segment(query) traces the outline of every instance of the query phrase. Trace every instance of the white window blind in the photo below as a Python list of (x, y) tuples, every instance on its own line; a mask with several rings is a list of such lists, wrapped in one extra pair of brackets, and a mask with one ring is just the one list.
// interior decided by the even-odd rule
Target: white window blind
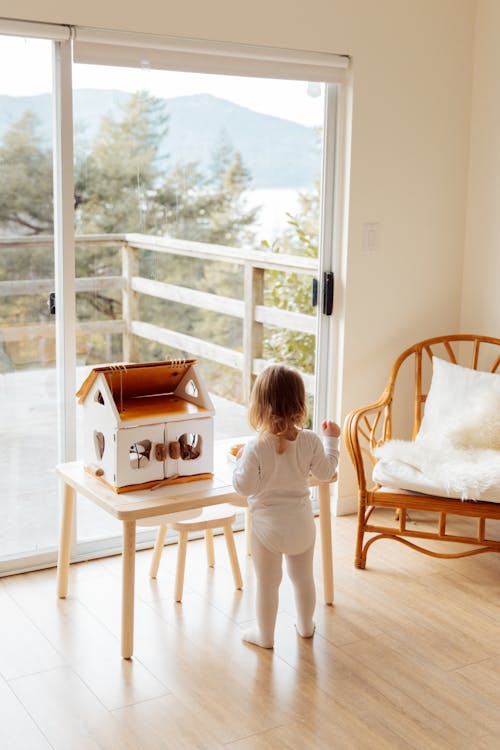
[(71, 30), (69, 26), (21, 21), (0, 18), (0, 34), (11, 36), (18, 36), (26, 38), (30, 38), (47, 39), (55, 41), (62, 41), (69, 40), (71, 36)]
[(76, 26), (74, 30), (74, 61), (78, 63), (110, 65), (220, 74), (323, 82), (328, 83), (341, 83), (346, 81), (350, 58), (343, 55), (296, 50), (280, 49), (269, 47), (206, 41), (163, 36), (107, 31)]

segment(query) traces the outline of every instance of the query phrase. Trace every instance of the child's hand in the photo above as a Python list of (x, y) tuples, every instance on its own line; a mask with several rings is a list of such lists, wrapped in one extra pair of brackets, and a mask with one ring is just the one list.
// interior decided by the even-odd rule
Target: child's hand
[(341, 430), (338, 424), (332, 421), (328, 420), (324, 420), (322, 423), (322, 428), (324, 436), (335, 437), (339, 437), (341, 433)]
[(231, 446), (229, 450), (229, 454), (231, 455), (234, 460), (238, 460), (241, 456), (243, 453), (246, 444), (244, 443), (239, 443)]

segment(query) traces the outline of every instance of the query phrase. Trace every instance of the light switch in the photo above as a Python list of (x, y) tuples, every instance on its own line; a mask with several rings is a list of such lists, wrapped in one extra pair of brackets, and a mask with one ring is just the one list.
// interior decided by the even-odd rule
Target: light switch
[(365, 222), (363, 228), (362, 253), (372, 253), (377, 250), (379, 241), (379, 222)]

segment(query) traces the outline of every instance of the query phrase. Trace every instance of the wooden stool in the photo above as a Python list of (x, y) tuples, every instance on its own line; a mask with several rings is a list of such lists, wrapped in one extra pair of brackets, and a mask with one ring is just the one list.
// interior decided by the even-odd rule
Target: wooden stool
[(215, 562), (213, 539), (213, 528), (219, 528), (223, 529), (234, 581), (235, 589), (242, 589), (243, 585), (233, 534), (232, 525), (236, 516), (235, 507), (225, 504), (204, 507), (202, 513), (194, 518), (163, 523), (159, 527), (150, 569), (150, 578), (156, 578), (158, 571), (166, 533), (168, 528), (178, 531), (179, 535), (175, 590), (175, 602), (181, 602), (182, 598), (188, 535), (189, 531), (205, 531), (207, 561), (209, 566), (214, 568)]

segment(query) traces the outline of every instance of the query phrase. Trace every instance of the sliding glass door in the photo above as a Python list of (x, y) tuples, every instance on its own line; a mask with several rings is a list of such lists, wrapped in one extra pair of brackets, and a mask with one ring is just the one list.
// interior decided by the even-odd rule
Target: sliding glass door
[[(310, 398), (310, 419), (313, 424), (318, 379), (317, 374), (319, 328), (312, 288), (322, 269), (331, 268), (326, 242), (320, 246), (325, 103), (326, 86), (307, 82), (82, 64), (73, 68), (75, 144), (76, 228), (87, 240), (77, 243), (77, 316), (87, 333), (78, 337), (78, 380), (83, 380), (91, 366), (109, 362), (147, 361), (196, 357), (216, 408), (216, 438), (248, 434), (246, 407), (253, 378), (269, 361), (286, 362), (302, 371)], [(110, 520), (84, 503), (79, 508), (78, 539), (85, 543), (106, 533)]]
[[(0, 38), (3, 68), (11, 72), (0, 79), (0, 160), (2, 177), (0, 183), (0, 382), (0, 500), (2, 515), (0, 530), (0, 566), (8, 566), (17, 559), (35, 556), (39, 559), (50, 558), (57, 543), (58, 531), (57, 485), (54, 468), (58, 458), (56, 347), (53, 295), (55, 287), (53, 196), (53, 136), (52, 41), (5, 36)], [(35, 96), (29, 95), (31, 79), (37, 79), (40, 92)]]
[[(326, 414), (330, 390), (326, 377), (333, 341), (332, 311), (334, 246), (338, 209), (335, 188), (337, 166), (337, 82), (310, 82), (286, 77), (281, 59), (259, 63), (257, 78), (250, 75), (254, 63), (242, 74), (235, 50), (223, 74), (192, 71), (212, 66), (212, 56), (190, 54), (177, 71), (162, 63), (127, 67), (110, 63), (114, 50), (98, 45), (95, 61), (87, 48), (76, 64), (71, 61), (71, 42), (4, 37), (0, 41), (15, 69), (26, 70), (28, 59), (38, 89), (22, 93), (21, 83), (0, 102), (4, 113), (0, 147), (7, 183), (0, 206), (0, 369), (5, 505), (8, 521), (0, 547), (0, 572), (55, 563), (58, 528), (58, 493), (54, 464), (79, 457), (82, 434), (75, 392), (92, 367), (100, 364), (195, 357), (215, 403), (217, 437), (235, 437), (247, 433), (246, 406), (254, 378), (269, 361), (287, 362), (302, 371), (310, 398), (310, 425)], [(79, 503), (75, 531), (75, 560), (120, 550), (120, 525), (86, 503)], [(144, 531), (138, 542), (149, 545), (153, 533)]]

